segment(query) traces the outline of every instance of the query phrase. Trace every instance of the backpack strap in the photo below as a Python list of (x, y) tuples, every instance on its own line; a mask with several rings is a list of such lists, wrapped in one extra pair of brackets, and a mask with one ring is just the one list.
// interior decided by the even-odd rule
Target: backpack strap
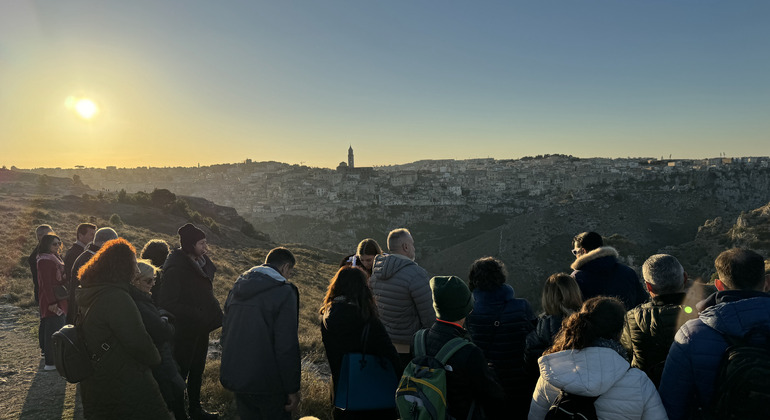
[(472, 343), (466, 339), (461, 337), (455, 337), (447, 342), (436, 355), (435, 358), (439, 361), (444, 365), (446, 364), (451, 356), (461, 348)]
[(427, 329), (422, 329), (417, 331), (414, 336), (413, 343), (413, 350), (414, 348), (413, 356), (418, 357), (426, 355), (426, 339), (427, 341), (426, 335)]

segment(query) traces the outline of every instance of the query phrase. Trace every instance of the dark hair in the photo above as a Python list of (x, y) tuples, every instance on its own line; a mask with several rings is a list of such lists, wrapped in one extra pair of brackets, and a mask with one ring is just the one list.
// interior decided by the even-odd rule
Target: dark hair
[(291, 268), (294, 267), (296, 263), (296, 260), (294, 256), (287, 248), (281, 247), (270, 250), (266, 257), (265, 263), (279, 268), (285, 264), (289, 264)]
[(42, 237), (39, 243), (38, 248), (38, 254), (46, 254), (51, 253), (50, 248), (55, 240), (59, 240), (60, 244), (60, 252), (61, 250), (61, 241), (59, 237), (55, 234), (51, 232), (49, 232)]
[(136, 273), (137, 268), (135, 260), (135, 249), (129, 242), (122, 238), (118, 238), (105, 243), (89, 261), (79, 270), (78, 275), (80, 282), (83, 286), (93, 285), (103, 283), (130, 283)]
[(585, 301), (580, 311), (572, 314), (563, 322), (561, 330), (557, 333), (552, 346), (543, 353), (548, 354), (566, 350), (579, 350), (591, 346), (599, 338), (618, 340), (624, 327), (626, 312), (624, 305), (619, 299), (612, 297), (598, 296)]
[(382, 250), (378, 243), (373, 238), (367, 238), (358, 243), (356, 255), (358, 256), (369, 255), (375, 255), (382, 254)]
[(348, 266), (340, 268), (331, 280), (319, 312), (323, 316), (327, 314), (335, 298), (343, 296), (347, 299), (347, 302), (353, 305), (357, 308), (362, 319), (367, 320), (378, 315), (373, 295), (367, 283), (367, 275), (360, 267), (354, 267)]
[(469, 275), (469, 288), (472, 292), (476, 288), (483, 290), (493, 290), (499, 287), (506, 282), (507, 272), (502, 261), (491, 257), (485, 257), (475, 260), (471, 267)]
[(150, 260), (154, 266), (159, 267), (163, 266), (167, 257), (170, 252), (170, 247), (168, 243), (161, 239), (152, 239), (147, 242), (140, 252), (140, 258)]
[(76, 231), (76, 235), (79, 237), (81, 235), (85, 235), (88, 231), (89, 230), (96, 230), (97, 226), (91, 223), (82, 223), (80, 224), (79, 224)]
[(586, 250), (586, 252), (599, 248), (603, 246), (603, 239), (598, 233), (590, 231), (592, 232), (584, 232), (577, 235), (573, 238), (573, 248), (582, 248)]
[(583, 300), (581, 291), (575, 279), (568, 274), (564, 273), (556, 273), (547, 278), (544, 285), (541, 298), (541, 302), (544, 312), (548, 315), (559, 315), (566, 317), (579, 310), (580, 310)]
[(715, 267), (720, 280), (726, 285), (728, 289), (749, 290), (755, 290), (765, 279), (765, 270), (763, 257), (751, 250), (739, 248), (733, 248), (719, 254), (715, 261)]

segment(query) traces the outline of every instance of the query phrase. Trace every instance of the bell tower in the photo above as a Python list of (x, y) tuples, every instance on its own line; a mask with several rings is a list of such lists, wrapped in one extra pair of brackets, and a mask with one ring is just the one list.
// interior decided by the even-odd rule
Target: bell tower
[(354, 167), (354, 153), (351, 145), (349, 148), (348, 153), (348, 167), (349, 169), (353, 169)]

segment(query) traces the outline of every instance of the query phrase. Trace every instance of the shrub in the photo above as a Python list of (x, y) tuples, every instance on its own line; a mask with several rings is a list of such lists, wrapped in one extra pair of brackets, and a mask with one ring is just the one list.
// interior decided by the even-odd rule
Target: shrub
[(121, 218), (118, 214), (112, 214), (109, 219), (110, 226), (117, 227), (123, 226), (123, 222)]

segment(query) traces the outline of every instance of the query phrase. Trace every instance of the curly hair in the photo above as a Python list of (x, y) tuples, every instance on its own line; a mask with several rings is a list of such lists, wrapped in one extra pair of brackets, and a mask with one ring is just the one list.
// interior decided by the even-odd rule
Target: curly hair
[(624, 326), (626, 315), (625, 307), (619, 299), (612, 297), (599, 296), (586, 300), (578, 313), (574, 313), (564, 320), (561, 329), (557, 334), (551, 347), (545, 351), (543, 355), (571, 349), (578, 350), (592, 346), (594, 341), (600, 338), (619, 340)]
[(323, 316), (327, 315), (335, 298), (343, 295), (347, 300), (347, 302), (356, 306), (362, 319), (366, 320), (377, 317), (377, 310), (373, 295), (368, 286), (367, 279), (367, 275), (362, 268), (358, 267), (347, 266), (339, 269), (331, 280), (319, 312)]
[(506, 283), (507, 271), (502, 261), (492, 257), (485, 257), (476, 260), (471, 266), (469, 276), (469, 287), (472, 292), (476, 288), (482, 290), (493, 290)]
[(135, 249), (129, 242), (122, 238), (118, 238), (105, 243), (100, 249), (78, 272), (80, 283), (84, 286), (106, 283), (130, 283), (138, 270), (135, 257)]
[(168, 243), (161, 239), (152, 239), (145, 244), (140, 253), (140, 257), (143, 259), (149, 259), (153, 265), (159, 268), (163, 266), (167, 257), (170, 252), (170, 247)]

